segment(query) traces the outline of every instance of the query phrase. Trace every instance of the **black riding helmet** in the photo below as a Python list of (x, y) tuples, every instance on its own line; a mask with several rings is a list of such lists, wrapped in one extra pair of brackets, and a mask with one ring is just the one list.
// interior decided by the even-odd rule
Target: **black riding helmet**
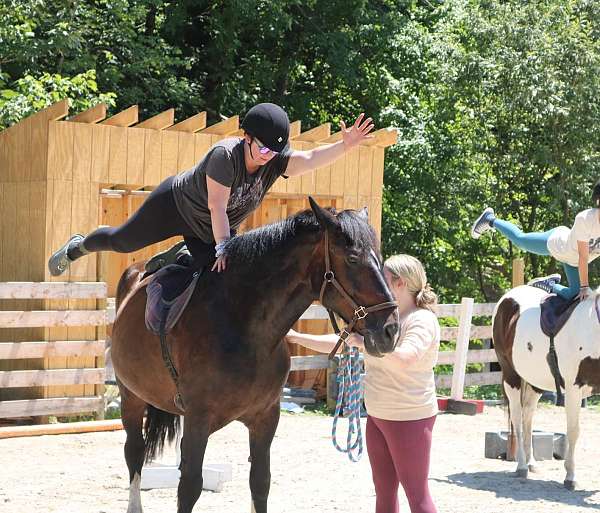
[(284, 150), (288, 143), (290, 122), (286, 113), (280, 106), (270, 103), (261, 103), (251, 108), (247, 113), (241, 125), (242, 128), (250, 135), (259, 139), (261, 143), (265, 145), (270, 149), (276, 152), (280, 152)]

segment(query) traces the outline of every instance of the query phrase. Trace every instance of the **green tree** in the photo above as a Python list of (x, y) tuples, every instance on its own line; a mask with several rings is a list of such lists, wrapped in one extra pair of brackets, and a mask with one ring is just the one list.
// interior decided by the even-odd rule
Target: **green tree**
[[(575, 213), (586, 206), (590, 183), (598, 178), (599, 137), (600, 51), (598, 39), (599, 10), (595, 3), (584, 1), (506, 2), (450, 1), (440, 8), (439, 19), (428, 31), (425, 60), (429, 77), (419, 94), (419, 106), (410, 113), (409, 138), (417, 143), (397, 148), (386, 190), (385, 236), (388, 250), (399, 250), (406, 229), (415, 229), (405, 250), (421, 255), (428, 265), (433, 282), (438, 284), (446, 297), (477, 293), (492, 300), (509, 285), (510, 262), (515, 252), (500, 236), (471, 241), (468, 234), (471, 222), (486, 204), (494, 207), (501, 216), (514, 220), (527, 231), (548, 229), (561, 224), (571, 224)], [(528, 271), (535, 275), (549, 269), (552, 260), (527, 256)], [(405, 119), (406, 110), (399, 104), (394, 115)]]

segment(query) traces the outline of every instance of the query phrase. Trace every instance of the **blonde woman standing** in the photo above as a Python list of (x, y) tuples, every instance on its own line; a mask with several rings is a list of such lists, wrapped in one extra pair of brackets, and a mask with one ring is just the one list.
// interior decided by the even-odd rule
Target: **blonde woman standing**
[[(411, 513), (437, 513), (429, 491), (428, 480), (432, 431), (438, 411), (433, 370), (437, 360), (440, 336), (439, 322), (432, 310), (437, 302), (437, 297), (428, 284), (425, 271), (420, 261), (410, 255), (394, 255), (384, 263), (384, 272), (388, 283), (397, 301), (402, 328), (396, 350), (382, 358), (373, 357), (365, 353), (365, 402), (368, 415), (366, 433), (367, 448), (376, 492), (376, 513), (395, 513), (399, 512), (398, 489), (401, 484), (407, 496)], [(287, 340), (320, 352), (329, 352), (338, 340), (335, 335), (313, 335), (289, 331)], [(363, 338), (353, 333), (348, 340), (349, 345), (363, 349)]]

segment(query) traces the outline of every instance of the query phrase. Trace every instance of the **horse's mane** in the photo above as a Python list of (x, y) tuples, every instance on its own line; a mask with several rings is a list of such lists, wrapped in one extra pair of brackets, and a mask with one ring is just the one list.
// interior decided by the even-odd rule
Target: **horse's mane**
[[(281, 221), (260, 227), (233, 238), (227, 243), (226, 250), (229, 259), (233, 262), (237, 261), (247, 263), (259, 260), (272, 251), (283, 246), (288, 241), (302, 233), (319, 231), (320, 226), (312, 209), (307, 209), (291, 216)], [(338, 212), (333, 208), (325, 208), (331, 213), (336, 216), (340, 223), (341, 229), (346, 239), (347, 243), (360, 248), (373, 248), (378, 251), (376, 235), (371, 226), (367, 223), (359, 212), (354, 210), (345, 210)]]

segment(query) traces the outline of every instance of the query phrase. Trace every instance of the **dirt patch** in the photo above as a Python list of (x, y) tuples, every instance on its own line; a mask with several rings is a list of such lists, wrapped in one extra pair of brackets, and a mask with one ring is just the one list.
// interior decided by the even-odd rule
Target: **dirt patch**
[[(513, 477), (515, 463), (484, 459), (484, 431), (504, 429), (506, 422), (502, 408), (492, 407), (476, 417), (440, 415), (435, 426), (430, 485), (434, 499), (440, 512), (505, 513), (523, 511), (530, 513), (564, 512), (569, 513), (600, 510), (600, 413), (589, 409), (583, 410), (581, 437), (577, 448), (578, 490), (570, 493), (562, 487), (564, 469), (561, 460), (539, 462), (539, 473), (531, 474), (527, 481)], [(50, 512), (105, 513), (126, 512), (128, 495), (127, 472), (123, 456), (124, 431), (94, 434), (66, 435), (0, 440), (0, 512), (13, 513)], [(374, 491), (366, 452), (359, 463), (353, 463), (333, 448), (330, 440), (331, 418), (305, 415), (283, 415), (272, 448), (272, 480), (269, 506), (272, 512), (307, 512), (374, 511)], [(194, 511), (211, 512), (248, 512), (250, 508), (248, 448), (247, 430), (241, 424), (235, 423), (211, 436), (205, 462), (230, 463), (233, 467), (233, 478), (220, 493), (203, 492)], [(141, 492), (145, 513), (176, 511), (176, 489)], [(534, 428), (552, 431), (565, 431), (565, 419), (563, 409), (543, 406), (536, 414)], [(410, 511), (401, 491), (401, 511)]]

